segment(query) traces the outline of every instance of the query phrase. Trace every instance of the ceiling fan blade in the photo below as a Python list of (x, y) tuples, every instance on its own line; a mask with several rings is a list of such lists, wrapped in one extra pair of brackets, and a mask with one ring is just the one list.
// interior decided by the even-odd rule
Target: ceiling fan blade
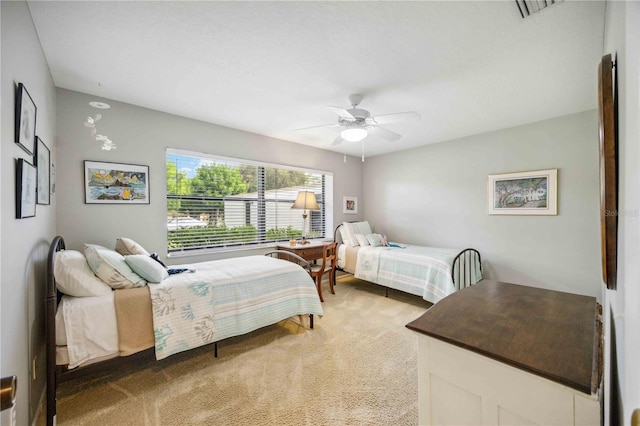
[(340, 127), (340, 125), (336, 123), (337, 124), (331, 124), (316, 126), (308, 127), (304, 128), (300, 128), (289, 130), (292, 131), (303, 131), (317, 129), (321, 128), (325, 128)]
[(331, 145), (334, 146), (342, 144), (344, 141), (344, 139), (340, 136), (342, 135), (338, 135), (334, 141), (333, 141)]
[(414, 111), (410, 111), (406, 112), (397, 113), (382, 115), (377, 116), (368, 118), (367, 121), (370, 124), (384, 124), (402, 121), (416, 121), (421, 119), (421, 115)]
[(326, 106), (340, 117), (345, 120), (351, 121), (355, 121), (356, 119), (353, 115), (343, 108), (331, 106)]
[(391, 142), (395, 141), (401, 138), (401, 135), (397, 133), (391, 131), (380, 127), (373, 127), (368, 129), (368, 133), (373, 136), (381, 138)]

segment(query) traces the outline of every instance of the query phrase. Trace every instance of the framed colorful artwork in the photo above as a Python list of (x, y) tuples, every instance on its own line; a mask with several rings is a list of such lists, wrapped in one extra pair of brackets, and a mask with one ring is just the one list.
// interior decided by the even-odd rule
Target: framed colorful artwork
[(149, 204), (149, 166), (139, 165), (91, 161), (84, 161), (85, 204)]
[(357, 214), (357, 197), (354, 197), (346, 196), (344, 197), (343, 198), (343, 213), (348, 214)]

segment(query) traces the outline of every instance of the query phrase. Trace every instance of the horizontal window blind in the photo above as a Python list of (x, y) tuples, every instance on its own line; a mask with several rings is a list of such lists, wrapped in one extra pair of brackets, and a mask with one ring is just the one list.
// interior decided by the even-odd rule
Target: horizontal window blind
[[(271, 244), (299, 237), (305, 233), (307, 238), (331, 236), (333, 227), (333, 177), (331, 173), (297, 168), (170, 149), (166, 150), (168, 253), (188, 252), (214, 248), (233, 248)], [(308, 219), (303, 221), (303, 210), (291, 209), (300, 191), (312, 191), (315, 195), (319, 209), (308, 211)]]

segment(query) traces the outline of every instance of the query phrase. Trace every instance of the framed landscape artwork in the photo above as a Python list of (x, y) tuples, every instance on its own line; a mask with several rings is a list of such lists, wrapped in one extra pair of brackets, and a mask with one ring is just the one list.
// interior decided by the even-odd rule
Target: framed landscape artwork
[(30, 155), (34, 155), (35, 151), (34, 147), (35, 143), (36, 121), (36, 114), (37, 110), (36, 106), (24, 85), (19, 83), (16, 96), (15, 129), (15, 142)]
[(24, 218), (33, 217), (36, 215), (36, 183), (37, 176), (35, 165), (34, 166), (23, 159), (17, 159), (16, 182), (16, 218), (20, 219)]
[(37, 204), (50, 205), (50, 151), (41, 139), (37, 136), (36, 155), (37, 177)]
[(85, 200), (86, 204), (149, 204), (149, 166), (105, 162), (85, 161), (84, 166)]
[(489, 214), (504, 215), (557, 215), (557, 168), (545, 170), (489, 175), (487, 185)]
[(357, 214), (357, 197), (352, 197), (346, 196), (344, 197), (343, 198), (343, 213), (348, 214)]

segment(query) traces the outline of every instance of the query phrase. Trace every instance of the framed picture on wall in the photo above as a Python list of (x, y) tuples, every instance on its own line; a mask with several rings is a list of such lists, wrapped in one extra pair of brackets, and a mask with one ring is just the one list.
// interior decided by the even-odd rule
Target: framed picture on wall
[(615, 62), (611, 54), (603, 56), (598, 67), (599, 131), (599, 159), (600, 181), (600, 211), (601, 245), (602, 278), (608, 289), (617, 289), (617, 242), (618, 220), (618, 148), (617, 125), (617, 99), (615, 95), (617, 91), (617, 81), (615, 71)]
[(36, 213), (36, 196), (37, 174), (36, 167), (23, 159), (18, 159), (16, 166), (16, 218), (21, 219), (23, 218), (34, 217)]
[(36, 153), (37, 179), (37, 204), (50, 205), (50, 151), (41, 139), (37, 136)]
[(84, 161), (85, 203), (90, 204), (149, 204), (149, 167), (142, 165), (89, 161)]
[(36, 117), (37, 108), (23, 83), (19, 83), (16, 96), (15, 127), (15, 142), (30, 155), (34, 155), (35, 151)]
[(354, 197), (346, 196), (344, 197), (343, 198), (343, 213), (346, 214), (357, 214), (357, 197)]
[(542, 170), (491, 175), (488, 176), (487, 190), (488, 196), (488, 214), (505, 215), (557, 215), (557, 169)]

